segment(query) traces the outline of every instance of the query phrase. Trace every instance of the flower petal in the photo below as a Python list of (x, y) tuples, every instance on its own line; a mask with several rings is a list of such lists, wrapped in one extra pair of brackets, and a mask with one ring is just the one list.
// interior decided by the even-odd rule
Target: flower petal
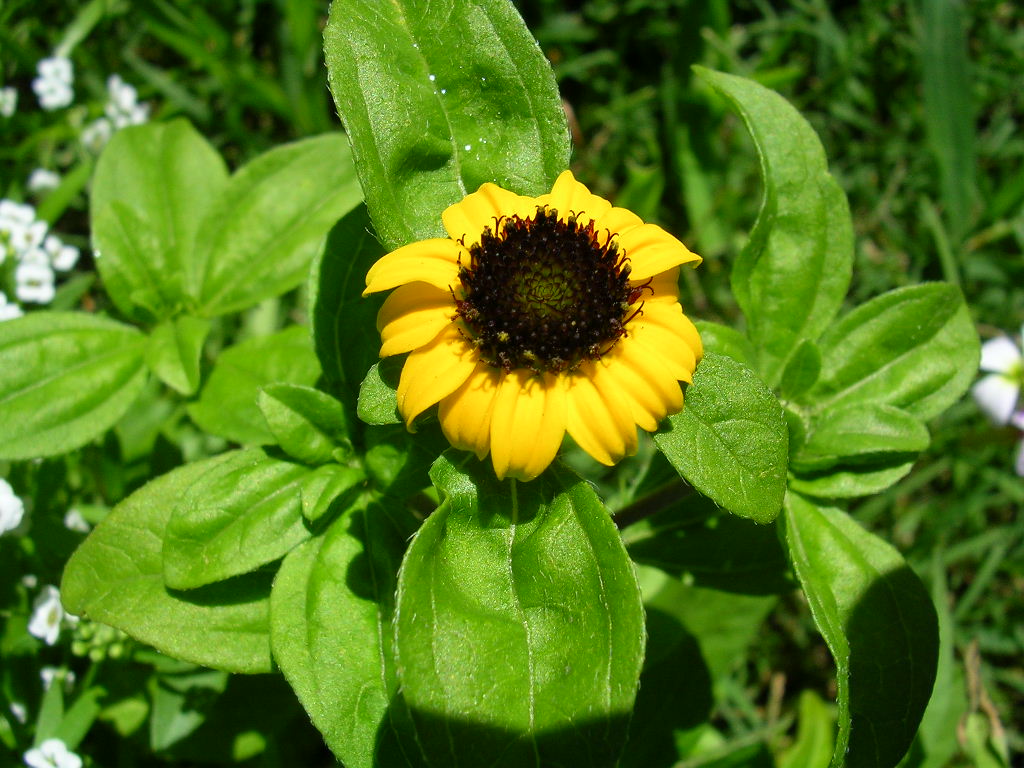
[(628, 259), (631, 270), (630, 277), (631, 281), (641, 281), (677, 266), (688, 263), (695, 267), (702, 261), (701, 257), (693, 253), (676, 238), (657, 225), (647, 223), (627, 231), (619, 236), (618, 241)]
[(494, 229), (498, 220), (515, 215), (524, 216), (534, 213), (537, 203), (533, 198), (521, 196), (491, 183), (485, 183), (474, 193), (468, 195), (459, 202), (448, 207), (442, 214), (442, 221), (452, 240), (464, 242), (466, 248), (479, 243), (482, 234), (486, 228)]
[(411, 351), (425, 345), (437, 336), (445, 326), (451, 322), (457, 314), (450, 293), (423, 282), (415, 282), (396, 288), (387, 298), (378, 314), (377, 325), (382, 341), (380, 356), (385, 357)]
[(1008, 373), (1022, 361), (1022, 353), (1009, 337), (1000, 336), (984, 342), (981, 349), (980, 370), (991, 372)]
[(645, 304), (640, 315), (628, 324), (627, 330), (633, 342), (642, 344), (650, 355), (658, 357), (675, 379), (692, 383), (692, 376), (698, 361), (704, 354), (699, 334), (691, 321), (683, 313), (679, 303), (672, 305), (651, 302)]
[(623, 399), (630, 407), (635, 423), (645, 430), (651, 432), (655, 431), (661, 419), (670, 413), (678, 412), (682, 408), (683, 398), (681, 387), (659, 358), (650, 356), (646, 347), (632, 343), (627, 336), (599, 361), (615, 381)]
[(525, 481), (531, 480), (541, 474), (553, 460), (560, 446), (566, 425), (566, 396), (564, 382), (557, 375), (549, 373), (537, 375), (525, 369), (516, 369), (504, 375), (495, 397), (491, 421), (490, 441), (492, 462), (498, 478), (511, 477)]
[(1007, 424), (1011, 418), (1019, 395), (1019, 389), (1018, 385), (999, 374), (991, 374), (984, 377), (972, 387), (972, 394), (980, 409), (992, 420), (998, 424)]
[(570, 379), (567, 394), (567, 430), (579, 446), (596, 460), (609, 466), (636, 452), (638, 444), (636, 427), (629, 406), (622, 398), (613, 379), (609, 378), (603, 366), (589, 361), (582, 365)]
[(459, 244), (449, 239), (435, 238), (409, 244), (387, 254), (379, 259), (367, 273), (365, 295), (391, 289), (397, 286), (418, 281), (427, 283), (443, 290), (458, 286), (459, 257), (466, 252)]
[(397, 395), (399, 410), (409, 428), (416, 416), (460, 387), (474, 371), (478, 358), (476, 349), (463, 338), (454, 324), (449, 324), (427, 345), (411, 353), (407, 359), (401, 373)]
[(646, 286), (641, 298), (645, 302), (653, 302), (673, 304), (677, 302), (679, 297), (679, 268), (676, 267), (643, 280), (630, 279), (630, 287)]
[(599, 235), (609, 231), (613, 235), (620, 235), (627, 231), (642, 225), (643, 221), (639, 216), (625, 208), (617, 207), (612, 207), (600, 217), (595, 217), (595, 229)]
[(612, 207), (610, 202), (599, 196), (592, 194), (585, 185), (577, 181), (571, 171), (567, 170), (558, 175), (550, 193), (537, 198), (538, 204), (549, 206), (557, 211), (559, 220), (567, 221), (570, 215), (575, 214), (580, 217), (581, 223), (585, 224), (588, 218), (596, 221), (605, 215)]
[(483, 459), (490, 450), (490, 429), (495, 397), (501, 380), (501, 372), (486, 363), (479, 362), (467, 380), (450, 395), (441, 400), (439, 407), (439, 418), (442, 429), (449, 442), (457, 448), (474, 452), (478, 459)]

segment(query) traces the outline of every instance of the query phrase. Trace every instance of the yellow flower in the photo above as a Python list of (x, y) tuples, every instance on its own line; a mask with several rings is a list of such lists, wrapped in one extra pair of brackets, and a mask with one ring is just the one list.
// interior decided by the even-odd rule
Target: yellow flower
[(491, 459), (497, 476), (531, 480), (543, 472), (556, 455), (566, 432), (597, 461), (610, 465), (637, 450), (637, 426), (652, 432), (662, 418), (683, 408), (681, 381), (689, 382), (703, 352), (700, 337), (678, 302), (678, 266), (702, 260), (669, 233), (594, 194), (565, 170), (548, 193), (532, 199), (487, 183), (441, 214), (448, 237), (414, 242), (385, 255), (368, 270), (365, 294), (394, 289), (378, 315), (382, 357), (408, 353), (397, 392), (399, 410), (410, 430), (417, 416), (437, 403), (442, 431), (454, 446)]

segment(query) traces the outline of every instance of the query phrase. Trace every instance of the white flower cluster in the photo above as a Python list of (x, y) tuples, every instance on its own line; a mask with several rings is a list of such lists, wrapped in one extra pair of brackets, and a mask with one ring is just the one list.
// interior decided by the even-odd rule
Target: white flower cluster
[(72, 87), (73, 79), (73, 68), (71, 60), (65, 57), (57, 56), (40, 60), (37, 65), (38, 76), (32, 81), (32, 86), (43, 109), (50, 111), (68, 106), (72, 102), (74, 95)]
[[(981, 410), (995, 423), (1001, 425), (1011, 424), (1024, 433), (1024, 400), (1020, 396), (1024, 383), (1024, 352), (1007, 336), (1000, 336), (983, 343), (981, 353), (980, 370), (987, 374), (972, 387), (972, 393)], [(1015, 462), (1015, 473), (1024, 477), (1024, 435), (1022, 435)]]
[[(36, 218), (36, 212), (33, 206), (0, 199), (0, 266), (10, 258), (15, 261), (15, 293), (19, 301), (43, 304), (49, 303), (55, 295), (55, 271), (62, 272), (72, 269), (79, 258), (79, 250), (73, 246), (65, 245), (55, 234), (48, 234), (48, 224)], [(21, 314), (21, 309), (16, 305), (8, 303), (7, 297), (0, 291), (0, 320), (13, 319)]]
[(10, 484), (4, 479), (0, 478), (0, 535), (15, 530), (21, 525), (24, 515), (24, 505), (22, 501), (14, 492)]
[(82, 143), (97, 153), (106, 143), (116, 130), (132, 125), (145, 123), (148, 119), (150, 107), (148, 103), (139, 103), (136, 89), (123, 81), (119, 75), (113, 74), (107, 80), (108, 99), (104, 109), (105, 115), (87, 126), (82, 133)]
[(30, 634), (51, 646), (55, 644), (59, 638), (61, 630), (64, 624), (75, 626), (78, 622), (78, 617), (65, 612), (61, 602), (59, 589), (52, 585), (45, 585), (37, 596), (33, 604), (33, 611), (29, 621), (27, 629)]
[(31, 768), (82, 768), (83, 762), (81, 757), (69, 750), (65, 742), (57, 738), (51, 738), (45, 740), (37, 747), (31, 749), (23, 755), (25, 764)]

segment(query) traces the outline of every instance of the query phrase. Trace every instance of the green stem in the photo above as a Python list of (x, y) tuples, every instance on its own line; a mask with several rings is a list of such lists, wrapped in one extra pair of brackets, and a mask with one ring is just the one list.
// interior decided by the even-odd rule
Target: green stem
[(681, 479), (676, 479), (664, 484), (649, 494), (614, 513), (613, 518), (617, 526), (621, 530), (643, 519), (663, 510), (692, 495), (694, 489)]

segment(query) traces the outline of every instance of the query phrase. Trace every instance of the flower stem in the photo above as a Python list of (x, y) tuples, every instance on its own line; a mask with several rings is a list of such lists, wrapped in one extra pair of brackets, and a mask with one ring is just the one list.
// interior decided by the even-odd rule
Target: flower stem
[(663, 510), (692, 495), (694, 489), (681, 479), (676, 479), (666, 483), (640, 499), (614, 513), (613, 518), (617, 526), (621, 530), (643, 519)]

